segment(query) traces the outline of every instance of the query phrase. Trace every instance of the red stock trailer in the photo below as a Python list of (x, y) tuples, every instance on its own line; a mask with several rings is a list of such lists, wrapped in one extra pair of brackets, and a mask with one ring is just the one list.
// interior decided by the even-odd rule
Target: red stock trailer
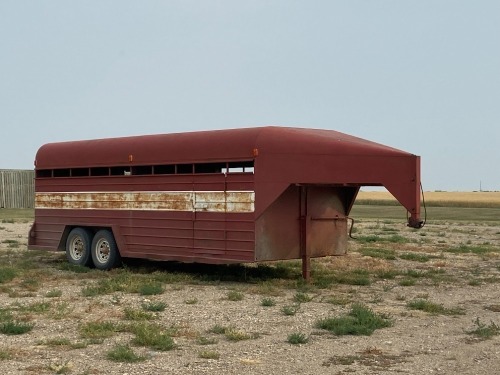
[(117, 266), (122, 258), (143, 258), (157, 260), (221, 264), (296, 259), (303, 259), (303, 277), (309, 278), (310, 258), (345, 254), (347, 249), (349, 213), (361, 186), (384, 186), (409, 212), (408, 226), (420, 229), (420, 157), (400, 150), (331, 130), (278, 127), (268, 127), (177, 133), (44, 144), (37, 152), (35, 163), (35, 220), (29, 234), (29, 249), (64, 250), (70, 263), (107, 269)]

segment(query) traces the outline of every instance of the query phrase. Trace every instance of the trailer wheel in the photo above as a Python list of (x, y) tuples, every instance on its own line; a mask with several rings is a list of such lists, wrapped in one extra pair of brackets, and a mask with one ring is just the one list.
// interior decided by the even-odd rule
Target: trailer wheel
[(95, 234), (92, 242), (91, 251), (92, 259), (94, 264), (97, 269), (104, 270), (108, 270), (115, 267), (119, 265), (121, 261), (121, 259), (116, 242), (112, 233), (108, 230), (100, 230)]
[(67, 238), (66, 245), (66, 256), (69, 263), (77, 265), (89, 267), (92, 266), (91, 247), (92, 235), (90, 231), (85, 228), (78, 227), (73, 229), (72, 229)]

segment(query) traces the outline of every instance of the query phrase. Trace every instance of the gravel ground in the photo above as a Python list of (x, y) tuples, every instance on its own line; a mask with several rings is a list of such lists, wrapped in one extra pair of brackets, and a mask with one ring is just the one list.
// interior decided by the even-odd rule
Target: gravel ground
[[(466, 332), (477, 328), (476, 319), (485, 324), (500, 324), (500, 226), (447, 223), (429, 224), (419, 232), (405, 228), (398, 224), (365, 221), (359, 224), (356, 236), (382, 235), (386, 230), (389, 235), (397, 234), (415, 241), (410, 243), (385, 243), (381, 245), (395, 250), (398, 255), (409, 252), (434, 256), (428, 262), (419, 262), (400, 259), (388, 260), (363, 256), (359, 251), (362, 246), (372, 245), (351, 240), (348, 256), (315, 260), (312, 266), (345, 271), (362, 268), (370, 270), (413, 270), (442, 272), (443, 280), (418, 279), (415, 285), (401, 286), (401, 279), (378, 279), (374, 276), (370, 285), (336, 284), (326, 289), (302, 287), (301, 291), (312, 297), (311, 301), (301, 303), (296, 315), (287, 316), (282, 312), (283, 306), (293, 306), (297, 288), (290, 287), (290, 282), (270, 280), (259, 283), (216, 282), (206, 283), (178, 282), (165, 285), (164, 293), (151, 296), (120, 292), (92, 297), (82, 296), (82, 287), (96, 284), (95, 274), (79, 274), (58, 268), (65, 254), (44, 252), (37, 259), (43, 267), (0, 284), (0, 309), (18, 310), (22, 307), (46, 301), (51, 307), (46, 311), (31, 311), (22, 317), (35, 326), (30, 332), (19, 335), (0, 334), (0, 373), (5, 374), (53, 374), (58, 373), (81, 374), (236, 374), (240, 373), (257, 374), (385, 374), (396, 373), (419, 374), (498, 374), (500, 370), (500, 335), (484, 340)], [(132, 345), (132, 333), (120, 332), (99, 342), (78, 346), (83, 341), (79, 329), (82, 324), (93, 321), (109, 321), (124, 322), (124, 310), (128, 308), (140, 309), (143, 303), (164, 302), (167, 306), (154, 321), (164, 327), (176, 327), (174, 338), (178, 348), (170, 351), (160, 351)], [(377, 330), (370, 336), (336, 336), (327, 331), (316, 328), (317, 319), (338, 316), (349, 312), (351, 304), (340, 304), (341, 300), (364, 303), (377, 313), (389, 315), (394, 323), (391, 327)], [(30, 223), (0, 223), (0, 268), (9, 266), (9, 259), (19, 259), (31, 253), (26, 250), (27, 234)], [(433, 314), (408, 308), (407, 303), (417, 298), (426, 299), (448, 308), (463, 309), (460, 315)], [(135, 353), (148, 357), (145, 361), (134, 363), (112, 362), (105, 354), (118, 344), (130, 345)], [(454, 254), (442, 250), (461, 244), (492, 246), (493, 252), (484, 254)], [(225, 336), (207, 332), (216, 325), (234, 328), (252, 337), (241, 341), (230, 341)], [(302, 333), (310, 339), (305, 344), (293, 345), (286, 341), (291, 333)], [(231, 290), (241, 291), (244, 299), (232, 302), (226, 297)], [(265, 307), (260, 303), (265, 296), (275, 301), (275, 306)], [(217, 340), (213, 345), (200, 345), (199, 337)], [(67, 345), (55, 345), (55, 339), (66, 340)], [(60, 295), (48, 297), (53, 290), (60, 291)]]

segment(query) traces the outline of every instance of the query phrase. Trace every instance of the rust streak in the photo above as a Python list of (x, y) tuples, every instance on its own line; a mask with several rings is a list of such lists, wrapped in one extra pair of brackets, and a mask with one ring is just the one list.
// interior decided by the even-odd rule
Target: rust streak
[(57, 193), (37, 193), (35, 199), (36, 208), (82, 209), (152, 210), (181, 211), (210, 212), (254, 212), (255, 192), (241, 191), (207, 191), (201, 192), (187, 191), (185, 192), (79, 192)]

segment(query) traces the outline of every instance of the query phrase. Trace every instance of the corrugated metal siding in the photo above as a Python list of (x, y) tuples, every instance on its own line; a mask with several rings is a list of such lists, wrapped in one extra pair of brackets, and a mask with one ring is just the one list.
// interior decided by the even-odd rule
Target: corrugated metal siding
[(34, 208), (34, 170), (0, 170), (0, 208)]

